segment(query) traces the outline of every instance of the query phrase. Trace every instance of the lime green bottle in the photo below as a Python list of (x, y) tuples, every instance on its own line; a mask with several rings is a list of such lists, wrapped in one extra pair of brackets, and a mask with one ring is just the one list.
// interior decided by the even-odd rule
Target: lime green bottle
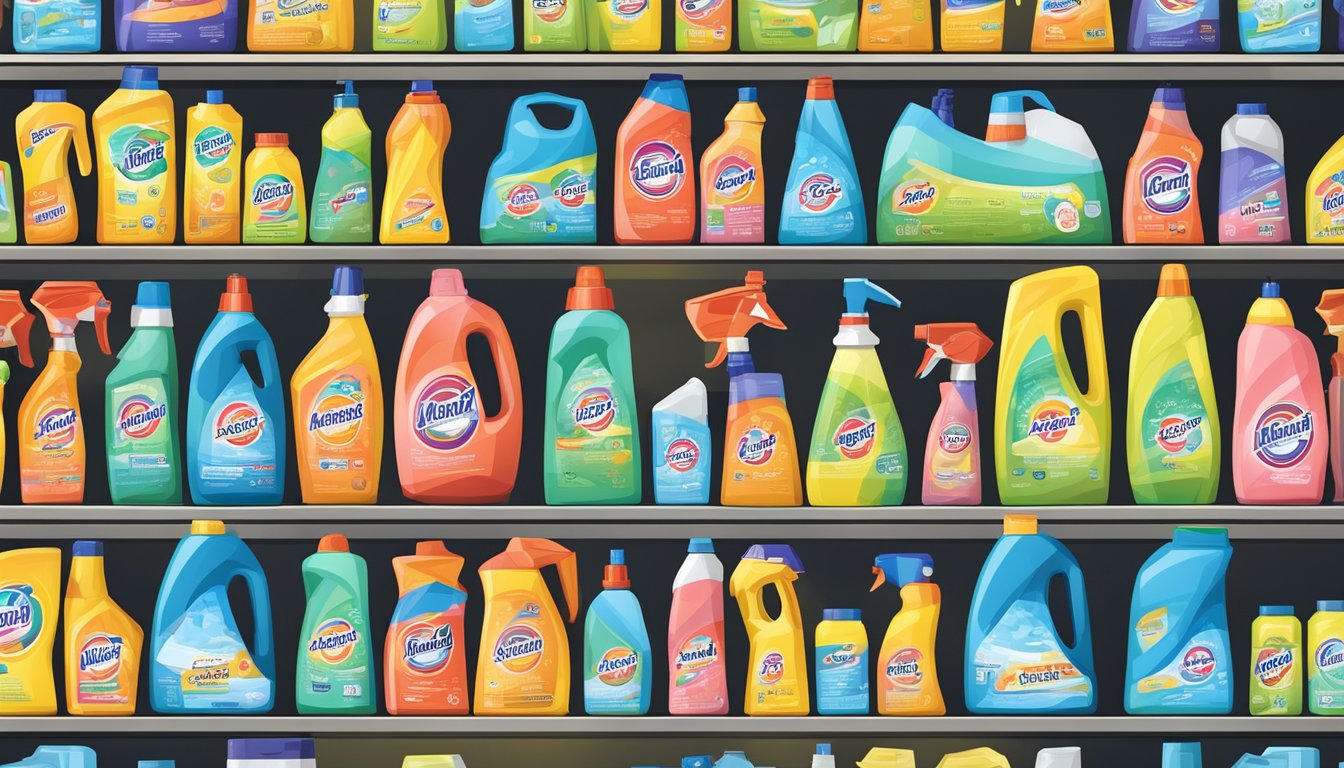
[(334, 112), (321, 131), (322, 150), (319, 171), (315, 184), (309, 223), (309, 239), (319, 243), (371, 243), (373, 238), (373, 221), (371, 155), (371, 132), (361, 112), (353, 81), (344, 81), (344, 93), (334, 95)]
[(385, 51), (443, 52), (446, 48), (448, 41), (445, 0), (376, 0), (374, 4), (373, 31), (373, 51)]
[(1296, 716), (1301, 715), (1305, 675), (1301, 624), (1293, 614), (1293, 607), (1281, 605), (1261, 605), (1259, 615), (1252, 623), (1252, 637), (1249, 711), (1252, 716)]
[(524, 2), (523, 15), (524, 34), (523, 41), (525, 51), (580, 52), (587, 50), (588, 39), (586, 2), (582, 0), (530, 0)]
[(367, 565), (363, 558), (350, 552), (346, 536), (333, 534), (322, 538), (317, 552), (303, 561), (302, 570), (307, 601), (298, 650), (296, 685), (296, 702), (299, 714), (367, 715), (376, 713), (376, 683), (369, 616)]

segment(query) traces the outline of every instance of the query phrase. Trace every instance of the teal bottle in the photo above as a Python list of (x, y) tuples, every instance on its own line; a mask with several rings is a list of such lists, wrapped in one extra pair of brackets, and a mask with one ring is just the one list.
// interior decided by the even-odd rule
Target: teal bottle
[(369, 715), (376, 713), (376, 683), (369, 618), (367, 564), (363, 558), (350, 552), (347, 538), (339, 533), (323, 536), (317, 552), (303, 561), (302, 570), (307, 602), (298, 650), (296, 696), (297, 711), (301, 714)]
[(544, 488), (547, 504), (638, 504), (642, 499), (640, 442), (628, 327), (615, 311), (611, 289), (606, 287), (601, 267), (580, 266), (574, 287), (569, 290), (565, 314), (557, 321), (551, 336), (547, 366), (544, 460)]
[(183, 493), (180, 430), (176, 420), (179, 412), (179, 378), (168, 283), (163, 282), (141, 282), (131, 312), (132, 336), (118, 354), (119, 361), (105, 382), (105, 440), (111, 498), (114, 504), (177, 505), (182, 503)]
[(604, 570), (603, 590), (590, 606), (585, 621), (584, 666), (584, 694), (585, 710), (588, 715), (646, 715), (651, 703), (651, 647), (640, 603), (632, 591), (623, 549), (612, 549), (610, 553), (610, 563)]
[(372, 243), (373, 221), (371, 155), (371, 132), (359, 108), (359, 96), (355, 93), (353, 81), (345, 81), (345, 92), (334, 96), (334, 111), (321, 131), (322, 153), (309, 216), (309, 239), (318, 243)]

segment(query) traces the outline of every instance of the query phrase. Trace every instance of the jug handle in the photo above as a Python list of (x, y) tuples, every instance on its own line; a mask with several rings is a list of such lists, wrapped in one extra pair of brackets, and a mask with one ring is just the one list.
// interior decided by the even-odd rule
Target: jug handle
[(1085, 360), (1088, 377), (1088, 391), (1081, 394), (1081, 399), (1090, 406), (1097, 407), (1105, 405), (1101, 393), (1106, 388), (1107, 374), (1105, 354), (1102, 339), (1103, 328), (1100, 312), (1096, 306), (1082, 301), (1075, 296), (1061, 303), (1056, 325), (1062, 320), (1063, 315), (1071, 311), (1078, 314), (1081, 331), (1084, 340)]
[(483, 423), (493, 435), (504, 423), (522, 408), (521, 378), (517, 366), (516, 358), (504, 355), (505, 344), (511, 346), (511, 341), (507, 329), (500, 320), (498, 334), (494, 326), (476, 320), (464, 325), (462, 337), (464, 340), (472, 334), (480, 334), (487, 340), (498, 379), (501, 400), (498, 413), (493, 416), (484, 418)]
[(268, 388), (274, 386), (283, 387), (282, 380), (278, 367), (278, 361), (273, 342), (268, 335), (264, 335), (257, 339), (256, 349), (260, 368), (263, 379), (263, 387)]
[[(527, 95), (516, 99), (510, 111), (509, 120), (510, 126), (522, 123), (530, 124), (539, 132), (569, 134), (577, 131), (581, 117), (587, 117), (586, 104), (581, 100), (562, 96), (548, 92)], [(537, 105), (554, 105), (571, 109), (571, 121), (565, 129), (552, 130), (541, 125), (531, 108)]]
[(73, 142), (76, 155), (78, 168), (81, 176), (89, 176), (93, 166), (85, 114), (82, 109), (77, 108), (79, 115), (79, 120), (74, 129)]
[(1091, 648), (1090, 629), (1090, 618), (1087, 606), (1084, 577), (1081, 569), (1075, 562), (1074, 567), (1069, 569), (1061, 569), (1060, 574), (1066, 576), (1069, 594), (1069, 601), (1073, 626), (1073, 643), (1067, 649), (1074, 653), (1081, 647)]
[(253, 609), (254, 636), (252, 644), (256, 662), (260, 664), (260, 659), (267, 659), (272, 668), (264, 671), (273, 676), (275, 672), (273, 665), (274, 650), (271, 646), (273, 641), (273, 633), (265, 633), (261, 630), (272, 618), (269, 590), (263, 573), (258, 565), (258, 569), (238, 569), (231, 578), (242, 577), (247, 585)]

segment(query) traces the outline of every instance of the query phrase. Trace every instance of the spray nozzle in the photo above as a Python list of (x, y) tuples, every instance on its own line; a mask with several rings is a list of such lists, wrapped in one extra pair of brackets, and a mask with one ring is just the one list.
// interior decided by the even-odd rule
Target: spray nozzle
[(937, 323), (914, 326), (914, 339), (926, 342), (928, 348), (917, 372), (918, 379), (926, 377), (940, 360), (947, 359), (956, 364), (974, 365), (983, 359), (995, 343), (981, 331), (975, 323)]
[(31, 327), (35, 318), (25, 307), (18, 290), (2, 290), (0, 294), (0, 347), (17, 347), (20, 363), (31, 369), (34, 365), (29, 340)]
[(92, 321), (95, 325), (99, 346), (104, 354), (111, 354), (107, 325), (111, 304), (103, 295), (96, 282), (88, 281), (50, 281), (42, 283), (32, 296), (32, 302), (46, 318), (49, 332), (53, 338), (73, 337), (78, 321)]
[(847, 315), (867, 315), (867, 302), (872, 301), (900, 308), (901, 302), (886, 290), (876, 285), (866, 278), (845, 278), (843, 289)]
[(892, 582), (900, 588), (912, 583), (928, 583), (933, 573), (933, 561), (930, 555), (922, 553), (902, 553), (900, 554), (885, 554), (877, 556), (872, 570), (876, 577), (870, 591), (875, 591), (885, 583)]
[(713, 360), (706, 364), (707, 368), (718, 367), (727, 356), (727, 340), (731, 338), (745, 338), (748, 331), (758, 323), (774, 329), (787, 330), (786, 326), (769, 305), (763, 288), (766, 282), (761, 271), (752, 270), (747, 273), (742, 286), (723, 290), (687, 300), (685, 306), (688, 319), (699, 337), (706, 342), (718, 343), (719, 347)]
[(1326, 325), (1325, 335), (1333, 335), (1337, 337), (1337, 350), (1332, 356), (1332, 373), (1336, 376), (1344, 375), (1344, 289), (1334, 289), (1322, 292), (1321, 300), (1315, 309)]
[(335, 109), (348, 108), (357, 108), (359, 105), (359, 97), (354, 88), (354, 81), (350, 80), (337, 81), (344, 86), (344, 91), (333, 96), (333, 104)]

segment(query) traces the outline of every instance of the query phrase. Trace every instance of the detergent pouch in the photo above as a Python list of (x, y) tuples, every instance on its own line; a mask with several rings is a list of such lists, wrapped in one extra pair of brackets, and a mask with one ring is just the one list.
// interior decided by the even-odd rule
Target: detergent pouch
[(1321, 40), (1321, 12), (1322, 0), (1237, 0), (1237, 16), (1242, 50), (1248, 53), (1269, 52), (1281, 53), (1319, 52)]
[(116, 0), (117, 48), (123, 52), (185, 52), (204, 51), (232, 53), (236, 46), (238, 6), (241, 0), (139, 0)]
[(13, 40), (15, 51), (22, 53), (98, 52), (101, 38), (101, 0), (15, 0), (13, 14)]
[(859, 13), (858, 0), (738, 0), (738, 29), (741, 50), (748, 52), (813, 51), (855, 51), (857, 46)]

